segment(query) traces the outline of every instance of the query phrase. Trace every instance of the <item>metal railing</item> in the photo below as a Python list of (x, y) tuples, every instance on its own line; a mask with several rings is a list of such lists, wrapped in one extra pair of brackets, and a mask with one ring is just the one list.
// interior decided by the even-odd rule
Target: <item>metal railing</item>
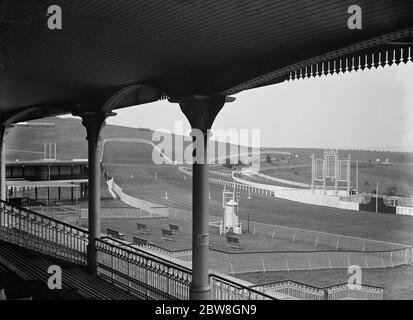
[(124, 244), (120, 245), (96, 238), (96, 245), (98, 252), (98, 270), (99, 274), (108, 280), (128, 291), (146, 299), (161, 300), (166, 300), (175, 299), (184, 300), (189, 299), (189, 287), (192, 279), (191, 270), (172, 263), (156, 256)]
[(219, 275), (212, 273), (210, 275), (211, 295), (213, 300), (275, 300), (275, 297), (271, 296), (264, 292), (255, 289), (255, 288), (246, 286)]
[[(131, 245), (123, 241), (107, 237), (96, 240), (98, 252), (99, 273), (108, 280), (128, 291), (147, 299), (154, 299), (158, 300), (175, 299), (184, 300), (189, 299), (189, 290), (192, 277), (192, 272), (190, 268), (172, 262)], [(216, 300), (273, 300), (273, 297), (265, 293), (232, 280), (228, 277), (224, 277), (214, 273), (210, 273), (211, 295), (211, 299)]]
[[(213, 178), (209, 176), (209, 181), (214, 184), (228, 188), (234, 188), (234, 187), (238, 190), (245, 191), (249, 191), (250, 193), (254, 193), (259, 194), (265, 196), (272, 197), (274, 193), (273, 191), (268, 189), (269, 188), (262, 188), (251, 186), (246, 184), (238, 183), (234, 182), (232, 178), (231, 181)], [(189, 176), (192, 176), (192, 168), (186, 167), (178, 167), (178, 170), (182, 173)]]
[[(98, 271), (100, 276), (130, 292), (146, 299), (163, 299), (189, 299), (189, 291), (192, 275), (191, 269), (169, 261), (161, 257), (132, 246), (125, 242), (108, 237), (100, 239), (94, 239), (98, 253)], [(65, 260), (86, 265), (87, 259), (88, 231), (6, 202), (0, 200), (0, 239), (24, 247)], [(271, 296), (225, 277), (213, 273), (209, 275), (212, 288), (211, 299), (261, 300), (275, 298)]]
[[(126, 242), (107, 237), (95, 240), (98, 253), (98, 270), (100, 275), (107, 280), (138, 296), (148, 299), (189, 299), (189, 290), (192, 276), (191, 269), (130, 245)], [(6, 241), (66, 260), (77, 263), (86, 264), (86, 250), (88, 242), (88, 232), (82, 229), (0, 200), (0, 213), (1, 217), (0, 238)], [(313, 287), (289, 281), (250, 287), (222, 275), (210, 273), (211, 298), (218, 300), (263, 300), (287, 297), (291, 298), (312, 300), (325, 298), (327, 291), (329, 299), (371, 299), (382, 298), (382, 288), (377, 288), (370, 286), (362, 286), (362, 290), (349, 289), (346, 285), (333, 286), (326, 289)]]
[[(269, 237), (270, 239), (285, 240), (291, 242), (299, 242), (308, 244), (315, 247), (320, 247), (326, 249), (343, 250), (372, 251), (387, 251), (407, 249), (409, 250), (413, 249), (411, 245), (388, 242), (384, 241), (361, 238), (339, 234), (335, 234), (305, 229), (261, 223), (253, 221), (242, 220), (240, 221), (244, 227), (243, 232), (253, 235)], [(409, 261), (413, 262), (413, 258)]]
[(32, 211), (8, 203), (4, 201), (0, 201), (0, 226), (1, 230), (0, 234), (0, 238), (6, 241), (38, 251), (47, 254), (73, 262), (86, 263), (86, 249), (88, 242), (88, 232), (82, 229)]
[(294, 300), (347, 300), (351, 299), (364, 300), (383, 300), (384, 288), (380, 287), (368, 285), (351, 285), (346, 283), (325, 287), (318, 287), (304, 284), (294, 281), (288, 280), (253, 286), (256, 290), (264, 292), (267, 294), (279, 299)]

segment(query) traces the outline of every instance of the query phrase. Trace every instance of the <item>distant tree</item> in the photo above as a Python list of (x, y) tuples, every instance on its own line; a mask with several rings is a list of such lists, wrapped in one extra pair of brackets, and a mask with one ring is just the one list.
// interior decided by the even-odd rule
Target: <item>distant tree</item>
[(389, 186), (388, 188), (387, 186), (386, 193), (384, 194), (391, 196), (395, 196), (397, 193), (397, 188), (393, 186)]
[(270, 164), (272, 164), (272, 160), (270, 154), (267, 154), (266, 158), (266, 162)]
[(239, 159), (237, 164), (240, 166), (244, 165), (244, 163), (240, 160), (242, 159)]
[(228, 157), (227, 159), (226, 157), (225, 162), (223, 165), (225, 167), (231, 169), (233, 169), (233, 165)]
[(367, 180), (363, 183), (367, 186), (369, 186), (369, 182)]

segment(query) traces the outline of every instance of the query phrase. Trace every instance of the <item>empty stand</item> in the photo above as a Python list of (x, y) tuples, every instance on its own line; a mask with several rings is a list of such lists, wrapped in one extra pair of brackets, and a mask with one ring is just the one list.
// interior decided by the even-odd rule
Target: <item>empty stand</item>
[[(27, 291), (22, 290), (23, 295), (28, 294), (40, 299), (86, 299), (109, 300), (131, 300), (138, 298), (130, 294), (103, 280), (96, 276), (92, 276), (85, 271), (83, 267), (63, 261), (52, 258), (48, 256), (7, 243), (0, 241), (0, 265), (10, 273), (11, 271), (21, 281), (27, 284)], [(62, 268), (62, 290), (51, 290), (47, 287), (47, 283), (50, 276), (47, 269), (52, 265), (56, 265)], [(36, 290), (32, 289), (36, 286)]]

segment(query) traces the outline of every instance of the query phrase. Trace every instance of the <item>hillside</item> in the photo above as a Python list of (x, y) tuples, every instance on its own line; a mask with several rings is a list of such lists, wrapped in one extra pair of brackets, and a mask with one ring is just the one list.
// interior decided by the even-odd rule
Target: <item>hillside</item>
[[(33, 121), (40, 123), (55, 123), (55, 128), (29, 128), (19, 127), (10, 129), (6, 139), (6, 161), (25, 160), (36, 160), (43, 158), (43, 142), (57, 142), (57, 159), (87, 158), (87, 150), (86, 131), (79, 118), (66, 118), (52, 117)], [(380, 182), (380, 192), (386, 192), (388, 188), (395, 187), (398, 194), (406, 196), (413, 194), (413, 153), (354, 150), (340, 150), (340, 157), (346, 157), (350, 154), (352, 160), (360, 161), (359, 166), (359, 191), (370, 192), (375, 188), (377, 182)], [(261, 151), (261, 172), (268, 175), (288, 180), (310, 183), (311, 175), (310, 157), (313, 153), (318, 157), (322, 157), (323, 153), (322, 149), (272, 148), (266, 148)], [(132, 138), (152, 140), (153, 131), (146, 129), (141, 129), (111, 125), (106, 125), (102, 131), (102, 138)], [(135, 164), (140, 164), (141, 154), (144, 150), (141, 144), (129, 144), (127, 148), (120, 143), (116, 148), (116, 143), (111, 145), (112, 156), (106, 155), (106, 159), (111, 159), (115, 161), (119, 159)], [(291, 160), (284, 154), (273, 154), (280, 151), (285, 152), (291, 152)], [(382, 160), (389, 159), (389, 164), (375, 163), (378, 158)], [(267, 163), (265, 159), (267, 154), (271, 155), (272, 163)], [(354, 163), (352, 169), (352, 180), (356, 181)], [(175, 150), (169, 150), (171, 158), (175, 159)], [(226, 145), (227, 155), (233, 149)], [(176, 150), (177, 155), (182, 154), (181, 147)], [(184, 141), (183, 148), (190, 142)], [(155, 141), (156, 146), (160, 143)], [(220, 146), (217, 144), (216, 151)]]
[[(250, 216), (253, 220), (261, 222), (296, 227), (304, 227), (310, 229), (373, 238), (396, 242), (412, 242), (410, 227), (413, 220), (409, 217), (395, 217), (365, 213), (361, 214), (343, 210), (338, 210), (326, 207), (310, 206), (286, 200), (253, 196), (252, 200), (247, 200), (245, 192), (241, 192), (241, 203), (240, 214), (243, 220)], [(108, 163), (107, 167), (125, 190), (131, 194), (156, 203), (160, 203), (187, 210), (191, 210), (191, 179), (184, 180), (178, 173), (175, 166), (154, 166), (151, 162), (151, 149), (137, 143), (115, 143), (109, 144), (103, 161)], [(16, 150), (8, 153), (8, 160), (23, 159), (38, 159), (42, 157), (43, 142), (57, 141), (57, 157), (61, 159), (85, 158), (87, 154), (87, 144), (85, 130), (78, 119), (70, 119), (50, 118), (39, 120), (41, 122), (54, 122), (56, 127), (52, 129), (26, 128), (13, 128), (7, 138), (7, 149)], [(148, 139), (152, 137), (152, 132), (145, 129), (138, 129), (109, 125), (102, 130), (102, 138), (118, 137)], [(221, 209), (221, 189), (211, 183), (211, 209), (215, 215), (220, 215)], [(385, 175), (376, 170), (374, 180), (382, 179)], [(107, 192), (102, 187), (102, 197), (107, 198)], [(158, 179), (153, 179), (155, 172), (158, 172)], [(168, 199), (164, 199), (165, 191), (168, 191)], [(299, 151), (291, 148), (293, 154)], [(390, 221), (393, 228), (388, 228)], [(310, 153), (308, 149), (302, 152)], [(24, 152), (28, 150), (33, 153)]]
[[(57, 158), (61, 160), (79, 158), (87, 158), (87, 150), (86, 131), (82, 124), (80, 119), (52, 117), (37, 120), (32, 122), (39, 122), (44, 123), (46, 122), (55, 124), (55, 128), (25, 128), (19, 127), (10, 129), (6, 139), (6, 158), (8, 161), (23, 160), (34, 160), (41, 159), (43, 155), (43, 143), (48, 142), (57, 142)], [(110, 138), (119, 137), (132, 138), (151, 139), (153, 132), (146, 129), (140, 129), (118, 126), (106, 125), (102, 131), (102, 138)]]
[[(61, 160), (79, 158), (87, 158), (87, 150), (86, 131), (81, 122), (80, 118), (67, 118), (51, 117), (32, 121), (39, 123), (55, 123), (55, 128), (32, 128), (18, 127), (10, 129), (6, 137), (6, 157), (7, 161), (24, 160), (35, 160), (42, 159), (43, 155), (43, 143), (57, 143), (57, 158)], [(130, 138), (143, 139), (151, 141), (154, 131), (143, 128), (135, 128), (112, 125), (106, 125), (101, 132), (102, 139), (111, 138)], [(171, 149), (165, 147), (165, 152), (170, 153), (173, 160), (176, 155), (182, 157), (186, 147), (189, 145), (188, 137), (184, 139), (183, 136), (171, 135), (173, 142), (177, 139), (182, 140), (182, 147), (179, 143), (173, 145)], [(227, 154), (238, 153), (238, 147), (233, 148), (228, 144), (218, 142), (215, 145), (215, 154), (224, 145)], [(153, 141), (155, 145), (159, 145), (166, 146), (160, 141)], [(123, 152), (127, 151), (123, 148)]]

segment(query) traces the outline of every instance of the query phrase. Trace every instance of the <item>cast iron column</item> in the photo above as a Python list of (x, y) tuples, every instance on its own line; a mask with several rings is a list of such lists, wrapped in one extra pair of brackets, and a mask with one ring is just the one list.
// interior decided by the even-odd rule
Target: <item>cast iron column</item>
[(196, 141), (196, 135), (193, 137), (196, 147), (193, 154), (194, 159), (193, 166), (193, 201), (192, 205), (193, 217), (192, 244), (192, 281), (190, 289), (190, 300), (206, 300), (211, 299), (211, 289), (209, 281), (209, 268), (208, 264), (209, 246), (209, 179), (207, 147), (209, 136), (208, 128), (210, 129), (215, 118), (225, 103), (225, 96), (202, 96), (181, 101), (180, 104), (181, 109), (189, 121), (193, 130), (198, 130), (202, 132), (203, 140), (201, 143)]
[[(7, 129), (5, 125), (1, 125), (0, 128), (0, 199), (4, 201), (6, 200), (6, 172), (5, 167), (6, 169), (5, 158), (5, 137), (7, 133)], [(0, 211), (0, 226), (3, 226), (4, 220), (4, 213)]]
[(99, 142), (101, 130), (105, 124), (105, 121), (107, 117), (114, 114), (110, 114), (102, 112), (86, 112), (78, 115), (82, 118), (82, 123), (87, 132), (88, 150), (88, 221), (89, 236), (87, 250), (87, 262), (88, 272), (95, 275), (97, 271), (97, 252), (95, 239), (100, 237), (100, 175)]
[(1, 125), (0, 128), (0, 199), (4, 201), (6, 200), (6, 178), (5, 147), (5, 138), (7, 134), (7, 129), (5, 125)]

